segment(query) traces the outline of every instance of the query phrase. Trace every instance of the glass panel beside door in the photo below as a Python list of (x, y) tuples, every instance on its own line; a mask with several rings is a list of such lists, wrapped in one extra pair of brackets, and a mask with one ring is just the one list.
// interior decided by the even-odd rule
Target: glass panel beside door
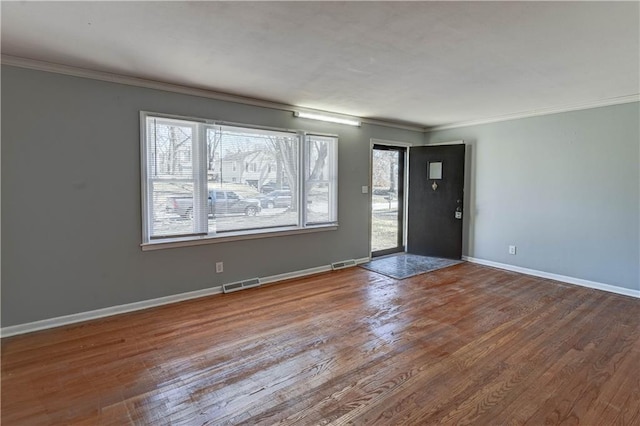
[(403, 223), (404, 211), (404, 169), (406, 148), (394, 146), (374, 145), (372, 152), (372, 165), (371, 228), (371, 253), (372, 257), (404, 251), (404, 227)]

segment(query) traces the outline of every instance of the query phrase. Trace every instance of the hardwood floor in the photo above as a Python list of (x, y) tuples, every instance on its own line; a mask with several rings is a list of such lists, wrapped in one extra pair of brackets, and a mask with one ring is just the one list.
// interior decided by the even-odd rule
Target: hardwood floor
[(2, 340), (2, 425), (74, 424), (195, 424), (303, 424), (430, 425), (434, 424), (519, 425), (640, 425), (640, 300), (466, 263), (399, 282), (358, 267), (245, 291), (210, 297)]

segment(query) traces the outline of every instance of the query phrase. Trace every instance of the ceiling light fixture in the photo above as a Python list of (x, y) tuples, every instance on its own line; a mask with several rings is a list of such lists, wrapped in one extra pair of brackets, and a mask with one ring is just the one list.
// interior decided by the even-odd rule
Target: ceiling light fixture
[(298, 111), (294, 111), (294, 116), (301, 118), (304, 118), (317, 120), (335, 123), (356, 126), (361, 126), (361, 121), (354, 118), (341, 117), (312, 112)]

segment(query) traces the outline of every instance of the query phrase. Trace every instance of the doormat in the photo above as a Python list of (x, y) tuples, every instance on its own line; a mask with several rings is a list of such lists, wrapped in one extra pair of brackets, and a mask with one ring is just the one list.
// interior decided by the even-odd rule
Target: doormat
[(404, 253), (374, 259), (366, 263), (360, 265), (361, 267), (387, 276), (399, 280), (462, 263), (462, 260), (457, 260), (440, 258), (423, 256)]

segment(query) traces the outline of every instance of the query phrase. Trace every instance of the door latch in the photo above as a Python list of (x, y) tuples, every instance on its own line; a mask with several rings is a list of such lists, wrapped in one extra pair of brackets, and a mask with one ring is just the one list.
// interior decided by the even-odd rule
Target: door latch
[(459, 198), (457, 201), (457, 206), (454, 215), (456, 219), (462, 219), (462, 206), (461, 204), (462, 202)]

